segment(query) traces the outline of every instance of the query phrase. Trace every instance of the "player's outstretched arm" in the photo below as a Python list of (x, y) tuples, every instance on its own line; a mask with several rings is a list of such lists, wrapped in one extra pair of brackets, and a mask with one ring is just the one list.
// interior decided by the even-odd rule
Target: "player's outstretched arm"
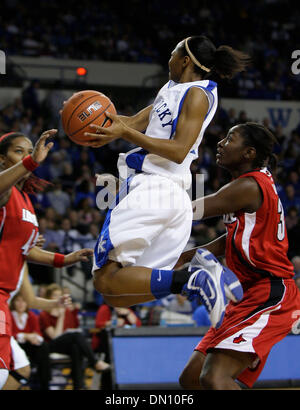
[(57, 299), (47, 299), (36, 296), (33, 289), (28, 276), (28, 267), (26, 263), (25, 267), (23, 279), (22, 284), (20, 290), (21, 295), (22, 295), (27, 303), (29, 308), (49, 311), (54, 308), (59, 307), (67, 307), (71, 305), (72, 301), (70, 295), (63, 295)]
[(136, 114), (132, 116), (124, 116), (120, 115), (119, 117), (124, 124), (133, 129), (141, 132), (145, 130), (146, 130), (147, 127), (149, 123), (149, 116), (153, 106), (151, 105), (143, 109)]
[(226, 240), (227, 233), (226, 233), (221, 236), (206, 244), (193, 248), (182, 253), (179, 258), (174, 268), (174, 269), (178, 269), (191, 261), (197, 249), (202, 248), (204, 248), (208, 250), (212, 253), (217, 257), (221, 257), (225, 254)]
[(182, 163), (188, 153), (195, 142), (200, 132), (204, 120), (208, 110), (208, 101), (205, 93), (200, 88), (192, 87), (188, 92), (183, 105), (181, 113), (177, 124), (176, 131), (172, 139), (161, 139), (148, 136), (130, 127), (123, 122), (119, 116), (107, 112), (106, 114), (112, 121), (112, 125), (106, 128), (95, 125), (90, 126), (94, 131), (90, 133), (86, 133), (87, 141), (93, 148), (98, 148), (106, 144), (115, 138), (120, 137), (143, 148), (149, 152), (160, 156), (177, 163)]
[(254, 212), (261, 206), (262, 196), (258, 185), (253, 178), (249, 177), (247, 178), (242, 178), (234, 180), (221, 188), (215, 193), (192, 201), (194, 215), (192, 219), (196, 220), (229, 214), (241, 210), (245, 212)]
[(51, 252), (43, 250), (36, 246), (34, 246), (29, 252), (27, 256), (27, 260), (34, 263), (44, 265), (60, 267), (70, 266), (78, 262), (82, 261), (87, 262), (93, 254), (93, 249), (86, 248), (70, 253), (66, 255), (60, 255), (60, 261), (59, 266), (55, 263), (56, 257), (58, 254)]
[[(15, 185), (27, 175), (30, 171), (28, 167), (28, 163), (25, 159), (16, 164), (0, 172), (0, 206), (2, 206), (6, 203), (9, 198), (6, 194), (9, 192), (10, 193), (11, 188)], [(43, 132), (36, 144), (31, 155), (32, 164), (30, 162), (29, 166), (37, 166), (44, 161), (53, 145), (53, 142), (47, 142), (48, 138), (52, 137), (56, 134), (57, 130), (53, 129)]]

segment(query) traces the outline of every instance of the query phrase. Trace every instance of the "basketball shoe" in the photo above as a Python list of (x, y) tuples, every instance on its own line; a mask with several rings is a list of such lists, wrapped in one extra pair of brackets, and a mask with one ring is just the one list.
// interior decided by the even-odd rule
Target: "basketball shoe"
[(202, 248), (197, 250), (189, 266), (189, 271), (192, 273), (187, 283), (184, 287), (183, 292), (187, 295), (190, 300), (197, 296), (205, 306), (209, 314), (212, 326), (218, 328), (221, 324), (223, 320), (225, 312), (225, 308), (227, 303), (227, 298), (235, 302), (240, 301), (243, 297), (243, 290), (241, 285), (235, 274), (229, 269), (221, 264), (213, 254), (206, 249)]

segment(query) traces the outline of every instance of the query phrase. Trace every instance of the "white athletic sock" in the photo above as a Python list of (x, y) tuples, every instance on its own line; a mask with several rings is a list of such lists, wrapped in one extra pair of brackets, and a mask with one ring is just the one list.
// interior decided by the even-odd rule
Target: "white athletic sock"
[(1, 367), (0, 372), (0, 390), (2, 390), (2, 389), (5, 384), (7, 380), (9, 375), (9, 371), (6, 369), (2, 369)]

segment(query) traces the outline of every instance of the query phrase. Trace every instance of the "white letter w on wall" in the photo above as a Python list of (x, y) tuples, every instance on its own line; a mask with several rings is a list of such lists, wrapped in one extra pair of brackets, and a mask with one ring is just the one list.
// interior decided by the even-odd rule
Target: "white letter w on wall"
[(292, 110), (292, 108), (268, 108), (268, 110), (272, 124), (275, 128), (277, 125), (281, 125), (283, 128), (287, 127), (289, 122)]

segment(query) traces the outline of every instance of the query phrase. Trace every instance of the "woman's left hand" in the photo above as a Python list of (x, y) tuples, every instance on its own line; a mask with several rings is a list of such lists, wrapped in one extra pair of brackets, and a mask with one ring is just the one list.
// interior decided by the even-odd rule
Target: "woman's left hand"
[(64, 262), (64, 266), (70, 266), (76, 263), (81, 261), (86, 263), (93, 254), (93, 249), (84, 248), (84, 249), (79, 250), (66, 255), (65, 256)]
[(45, 244), (46, 240), (43, 236), (44, 235), (39, 234), (38, 238), (35, 245), (36, 246), (42, 249), (44, 244)]
[(105, 111), (105, 115), (113, 122), (109, 127), (102, 127), (98, 125), (94, 124), (90, 124), (91, 132), (86, 132), (85, 135), (87, 138), (86, 145), (90, 146), (94, 148), (98, 148), (104, 146), (112, 141), (121, 137), (127, 127), (123, 121), (121, 120), (119, 116)]
[(65, 294), (61, 296), (56, 300), (57, 306), (58, 307), (70, 308), (72, 305), (72, 300), (71, 295), (67, 294)]

